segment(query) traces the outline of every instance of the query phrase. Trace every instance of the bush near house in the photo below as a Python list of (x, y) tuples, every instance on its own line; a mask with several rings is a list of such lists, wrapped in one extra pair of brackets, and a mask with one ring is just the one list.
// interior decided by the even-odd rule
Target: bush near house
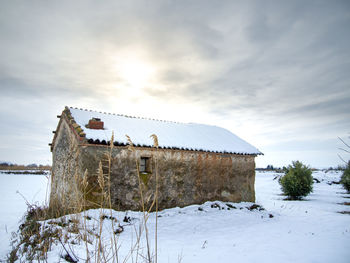
[(283, 193), (293, 200), (298, 200), (307, 195), (313, 191), (313, 186), (312, 188), (313, 183), (312, 170), (301, 162), (299, 161), (293, 161), (292, 164), (288, 166), (283, 177), (279, 181)]
[(345, 168), (345, 170), (343, 172), (340, 182), (346, 190), (350, 193), (350, 161), (349, 161)]

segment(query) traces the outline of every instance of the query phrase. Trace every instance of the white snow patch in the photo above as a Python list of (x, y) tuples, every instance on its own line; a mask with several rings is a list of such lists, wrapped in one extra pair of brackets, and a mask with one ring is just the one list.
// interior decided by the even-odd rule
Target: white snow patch
[(25, 201), (21, 195), (25, 197), (30, 204), (34, 204), (43, 205), (45, 201), (46, 192), (48, 184), (48, 180), (46, 176), (42, 175), (12, 174), (4, 174), (0, 172), (0, 194), (1, 192), (0, 204), (0, 262), (10, 250), (10, 243), (11, 233), (17, 230), (19, 225), (19, 221), (26, 211), (28, 209)]

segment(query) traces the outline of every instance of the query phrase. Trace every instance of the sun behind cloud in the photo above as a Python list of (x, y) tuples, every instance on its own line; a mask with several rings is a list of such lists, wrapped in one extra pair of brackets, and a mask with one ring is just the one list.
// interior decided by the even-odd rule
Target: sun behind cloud
[(135, 56), (121, 56), (123, 57), (118, 57), (115, 61), (114, 67), (119, 78), (126, 84), (134, 90), (142, 90), (146, 86), (150, 84), (154, 79), (155, 74), (156, 70), (152, 63), (148, 62), (142, 58)]

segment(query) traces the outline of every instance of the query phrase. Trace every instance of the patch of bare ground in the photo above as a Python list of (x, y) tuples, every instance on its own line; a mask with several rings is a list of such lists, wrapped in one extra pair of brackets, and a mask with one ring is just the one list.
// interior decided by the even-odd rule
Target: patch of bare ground
[(350, 215), (350, 211), (341, 211), (337, 213), (344, 214)]
[(337, 204), (343, 205), (350, 206), (350, 202), (345, 202), (341, 203), (339, 203)]

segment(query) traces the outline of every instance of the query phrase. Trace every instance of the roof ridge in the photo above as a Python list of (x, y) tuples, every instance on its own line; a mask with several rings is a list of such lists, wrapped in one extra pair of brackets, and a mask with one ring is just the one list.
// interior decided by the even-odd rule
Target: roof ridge
[(134, 116), (122, 114), (115, 113), (105, 112), (94, 110), (85, 109), (76, 107), (74, 107), (66, 106), (70, 109), (74, 109), (77, 110), (93, 112), (99, 113), (107, 115), (112, 115), (129, 118), (141, 119), (146, 120), (162, 122), (172, 123), (179, 124), (196, 124), (194, 123), (188, 123), (172, 121), (166, 120), (156, 119), (144, 117), (138, 116)]

